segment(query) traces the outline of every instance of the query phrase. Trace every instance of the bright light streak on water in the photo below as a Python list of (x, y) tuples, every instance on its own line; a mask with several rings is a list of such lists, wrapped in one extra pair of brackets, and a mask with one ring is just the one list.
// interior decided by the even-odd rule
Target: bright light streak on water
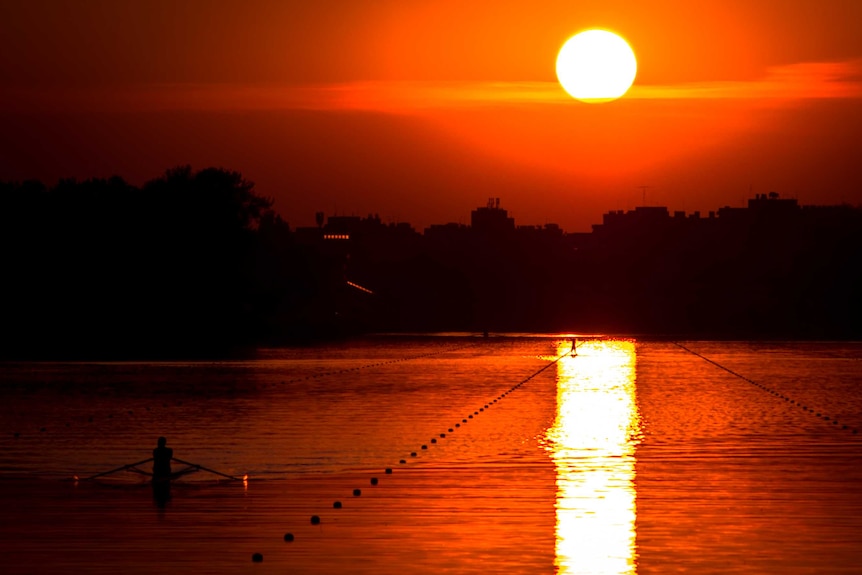
[[(578, 345), (578, 356), (567, 356), (558, 363), (557, 417), (552, 428), (548, 430), (546, 446), (550, 451), (557, 470), (556, 535), (556, 563), (560, 573), (602, 575), (635, 573), (636, 569), (636, 551), (635, 447), (639, 434), (639, 419), (635, 398), (635, 345), (627, 341), (589, 341)], [(559, 346), (559, 354), (568, 352), (566, 343)]]

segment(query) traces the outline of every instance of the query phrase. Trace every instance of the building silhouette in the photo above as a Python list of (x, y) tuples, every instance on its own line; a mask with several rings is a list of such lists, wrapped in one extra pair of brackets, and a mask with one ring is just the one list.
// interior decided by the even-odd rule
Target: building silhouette
[(471, 212), (470, 225), (453, 223), (430, 225), (421, 235), (405, 224), (381, 224), (378, 218), (332, 217), (320, 228), (318, 242), (341, 241), (346, 271), (374, 292), (392, 297), (391, 312), (380, 328), (399, 330), (445, 329), (490, 330), (588, 330), (661, 336), (732, 337), (844, 337), (862, 334), (862, 314), (854, 290), (862, 289), (859, 271), (862, 258), (862, 211), (849, 206), (800, 206), (798, 202), (773, 193), (754, 196), (745, 207), (724, 207), (707, 213), (674, 211), (662, 206), (641, 206), (629, 211), (608, 211), (590, 233), (565, 233), (557, 224), (518, 225), (496, 197)]

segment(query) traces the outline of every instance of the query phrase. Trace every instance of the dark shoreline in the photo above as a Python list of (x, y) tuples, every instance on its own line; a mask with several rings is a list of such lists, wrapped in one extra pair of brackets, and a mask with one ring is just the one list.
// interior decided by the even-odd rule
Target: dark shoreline
[(225, 351), (179, 350), (160, 350), (115, 352), (105, 353), (96, 351), (76, 354), (46, 351), (42, 353), (26, 352), (10, 354), (8, 349), (0, 355), (0, 363), (41, 362), (92, 362), (105, 361), (109, 362), (142, 361), (191, 361), (196, 362), (246, 360), (257, 358), (261, 350), (282, 348), (305, 349), (320, 346), (340, 345), (348, 347), (357, 342), (389, 339), (408, 341), (440, 339), (460, 340), (473, 342), (524, 339), (593, 339), (630, 340), (648, 342), (678, 342), (693, 341), (738, 343), (742, 342), (766, 344), (777, 343), (852, 343), (862, 341), (858, 338), (804, 338), (736, 335), (717, 337), (707, 337), (701, 334), (671, 334), (571, 332), (536, 332), (530, 331), (490, 332), (486, 335), (481, 332), (387, 332), (344, 335), (339, 337), (283, 339), (252, 345), (237, 347)]

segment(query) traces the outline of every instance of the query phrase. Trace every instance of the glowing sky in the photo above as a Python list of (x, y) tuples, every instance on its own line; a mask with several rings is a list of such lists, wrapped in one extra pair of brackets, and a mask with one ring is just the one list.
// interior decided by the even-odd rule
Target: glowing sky
[[(109, 176), (117, 173), (138, 184), (173, 165), (222, 166), (243, 172), (293, 225), (311, 225), (315, 211), (381, 215), (384, 221), (405, 220), (419, 226), (468, 219), (470, 210), (494, 195), (520, 224), (558, 223), (569, 231), (585, 231), (609, 209), (633, 208), (647, 185), (647, 203), (692, 211), (740, 204), (753, 193), (775, 191), (807, 203), (862, 203), (862, 165), (858, 140), (862, 129), (862, 2), (851, 0), (704, 0), (699, 2), (619, 0), (471, 0), (321, 0), (317, 1), (5, 0), (0, 9), (0, 179)], [(554, 67), (558, 47), (571, 35), (591, 26), (615, 30), (629, 41), (638, 56), (638, 77), (628, 96), (611, 104), (589, 105), (571, 100), (556, 83)]]

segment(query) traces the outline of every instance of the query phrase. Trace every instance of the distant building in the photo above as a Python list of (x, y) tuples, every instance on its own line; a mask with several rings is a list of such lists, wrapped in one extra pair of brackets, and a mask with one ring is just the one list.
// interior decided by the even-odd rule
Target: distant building
[(449, 223), (445, 224), (433, 224), (424, 230), (424, 238), (429, 242), (435, 245), (450, 245), (454, 246), (461, 245), (469, 238), (472, 231), (470, 227), (466, 225), (457, 223)]
[(641, 206), (626, 212), (622, 210), (612, 211), (603, 215), (603, 223), (592, 225), (594, 236), (604, 236), (653, 228), (666, 225), (672, 220), (667, 207), (649, 207)]
[(356, 257), (361, 254), (367, 257), (382, 259), (396, 259), (408, 257), (418, 251), (422, 237), (410, 224), (405, 222), (383, 224), (378, 214), (369, 215), (364, 218), (357, 216), (331, 216), (327, 218), (318, 217), (318, 227), (302, 227), (295, 230), (299, 243), (320, 248), (324, 254), (346, 257)]
[(471, 212), (471, 226), (474, 232), (485, 234), (504, 234), (513, 232), (515, 229), (514, 219), (508, 216), (508, 212), (500, 207), (500, 198), (490, 198), (486, 206), (477, 208)]
[(748, 220), (754, 217), (760, 218), (765, 217), (781, 217), (799, 213), (801, 209), (796, 199), (788, 199), (780, 198), (779, 194), (775, 192), (771, 192), (768, 194), (757, 194), (754, 199), (749, 199), (746, 208), (734, 208), (726, 206), (718, 210), (718, 216), (726, 221), (733, 220), (733, 221)]

